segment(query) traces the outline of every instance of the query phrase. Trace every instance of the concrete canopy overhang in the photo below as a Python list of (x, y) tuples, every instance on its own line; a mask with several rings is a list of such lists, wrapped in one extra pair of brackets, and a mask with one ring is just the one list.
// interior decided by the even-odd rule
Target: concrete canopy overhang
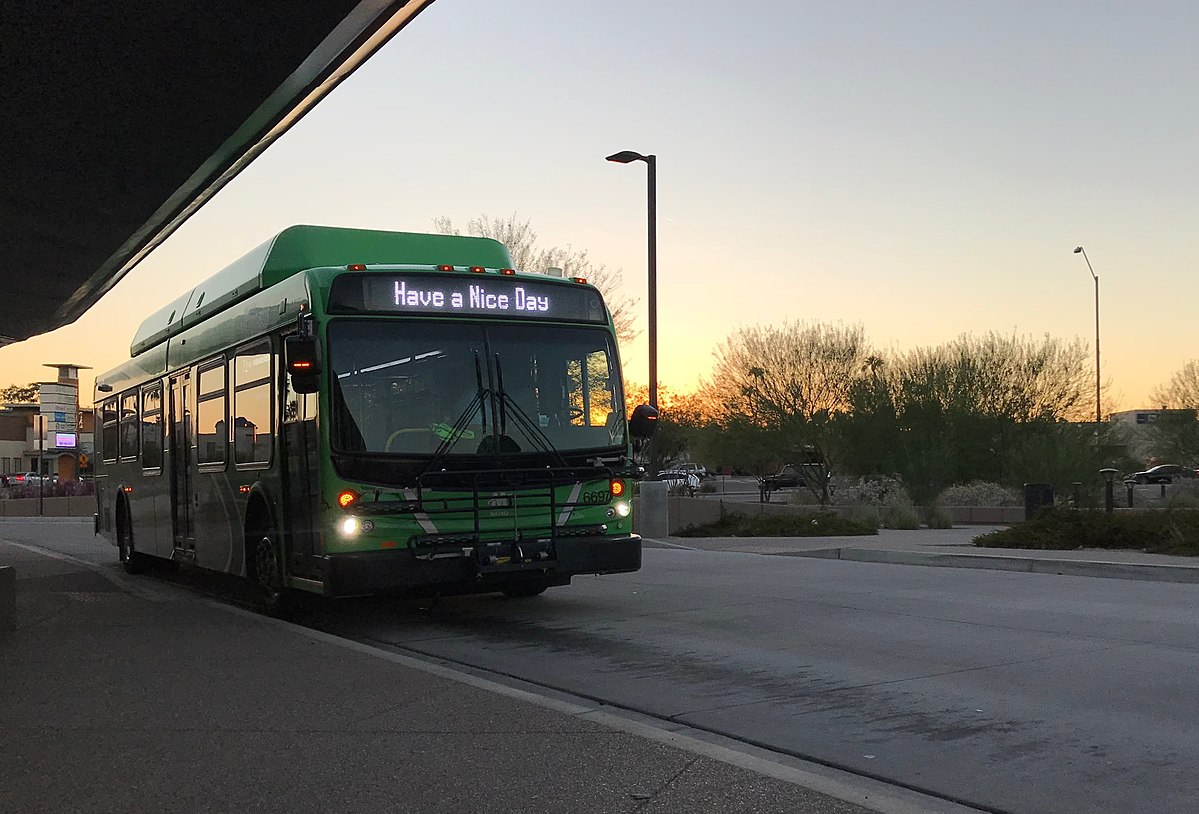
[(18, 0), (0, 15), (5, 57), (0, 82), (0, 344), (22, 340), (73, 322), (254, 158), (433, 0), (296, 0), (71, 3), (58, 0)]

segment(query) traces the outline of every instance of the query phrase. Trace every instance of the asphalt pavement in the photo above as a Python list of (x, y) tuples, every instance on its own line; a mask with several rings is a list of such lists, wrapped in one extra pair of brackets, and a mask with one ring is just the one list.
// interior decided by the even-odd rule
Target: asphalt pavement
[[(724, 744), (574, 696), (546, 695), (487, 674), (352, 641), (265, 617), (170, 582), (126, 575), (117, 568), (111, 547), (83, 532), (78, 521), (0, 522), (0, 565), (16, 569), (16, 629), (0, 638), (0, 811), (286, 811), (759, 812), (965, 811), (961, 807), (737, 744)], [(1189, 582), (1199, 570), (1183, 559), (1128, 552), (1017, 552), (974, 548), (969, 543), (983, 528), (884, 532), (873, 538), (665, 538), (647, 546), (1025, 571)]]
[[(929, 809), (878, 784), (844, 782), (831, 773), (813, 774), (796, 761), (782, 762), (688, 737), (578, 699), (548, 698), (458, 670), (271, 619), (164, 581), (119, 572), (110, 547), (96, 538), (94, 557), (75, 522), (0, 523), (0, 564), (16, 570), (16, 629), (0, 636), (0, 812), (234, 811), (573, 812), (915, 812)], [(64, 537), (72, 544), (85, 557), (61, 552)]]

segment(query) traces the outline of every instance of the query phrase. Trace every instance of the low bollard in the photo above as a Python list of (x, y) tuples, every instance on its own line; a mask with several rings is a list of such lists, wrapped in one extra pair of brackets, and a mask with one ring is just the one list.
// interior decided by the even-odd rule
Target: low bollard
[(16, 572), (12, 566), (0, 566), (0, 632), (16, 630)]

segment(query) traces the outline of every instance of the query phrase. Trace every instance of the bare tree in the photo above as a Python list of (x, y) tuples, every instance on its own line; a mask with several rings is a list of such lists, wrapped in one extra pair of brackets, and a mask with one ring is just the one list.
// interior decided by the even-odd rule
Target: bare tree
[(1091, 372), (1085, 366), (1088, 355), (1086, 345), (1077, 339), (1068, 342), (1046, 335), (1041, 340), (1019, 335), (1005, 336), (993, 332), (982, 336), (962, 335), (953, 341), (934, 348), (916, 348), (889, 365), (892, 386), (897, 404), (934, 404), (944, 411), (954, 410), (1015, 421), (1086, 419)]
[(520, 221), (515, 214), (503, 219), (483, 215), (468, 221), (464, 231), (455, 227), (450, 218), (444, 216), (433, 219), (434, 231), (442, 234), (487, 237), (503, 243), (508, 249), (517, 270), (542, 273), (551, 268), (561, 268), (567, 277), (583, 277), (600, 290), (611, 313), (619, 341), (623, 343), (631, 340), (637, 336), (633, 311), (637, 301), (621, 291), (622, 273), (621, 269), (611, 270), (601, 264), (594, 264), (589, 258), (586, 250), (576, 250), (571, 245), (543, 248), (537, 244), (537, 235), (528, 220)]
[(847, 408), (849, 389), (865, 368), (870, 352), (861, 325), (847, 326), (823, 323), (809, 324), (800, 322), (774, 326), (757, 326), (740, 329), (718, 346), (711, 380), (707, 384), (727, 410), (740, 411), (762, 426), (779, 428), (794, 420), (806, 422), (826, 418)]
[(1179, 370), (1174, 373), (1168, 384), (1160, 386), (1154, 390), (1151, 396), (1153, 402), (1167, 408), (1182, 409), (1199, 409), (1199, 360), (1190, 360)]

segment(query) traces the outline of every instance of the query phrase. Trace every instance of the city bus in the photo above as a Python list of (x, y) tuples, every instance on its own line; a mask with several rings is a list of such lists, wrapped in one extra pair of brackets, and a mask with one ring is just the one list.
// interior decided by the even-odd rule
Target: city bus
[(615, 330), (601, 293), (585, 280), (516, 271), (505, 246), (491, 239), (294, 225), (147, 318), (133, 336), (129, 361), (97, 378), (96, 531), (116, 547), (120, 561), (132, 573), (154, 557), (244, 577), (253, 583), (265, 609), (279, 610), (302, 591), (329, 597), (393, 594), (431, 595), (488, 592), (530, 597), (579, 575), (630, 572), (641, 567), (641, 539), (633, 530), (630, 486), (638, 470), (633, 448), (651, 435), (657, 412), (643, 404), (626, 417)]

